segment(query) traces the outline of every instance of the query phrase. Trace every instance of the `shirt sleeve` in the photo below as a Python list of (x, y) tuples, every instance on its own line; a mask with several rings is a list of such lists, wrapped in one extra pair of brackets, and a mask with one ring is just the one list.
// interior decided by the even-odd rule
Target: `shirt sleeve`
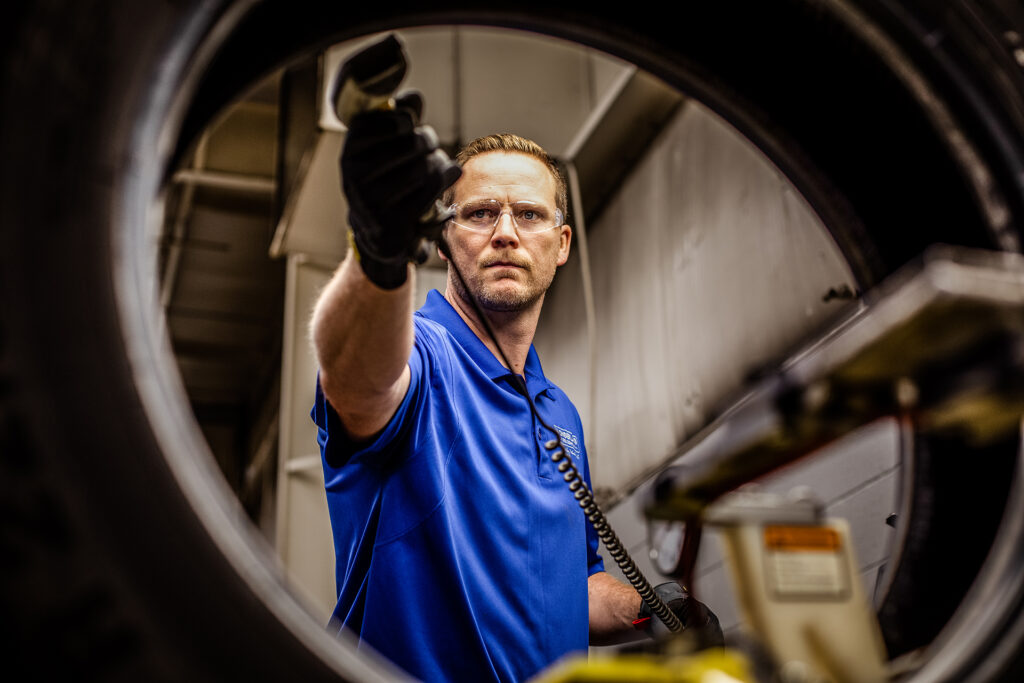
[(414, 346), (408, 364), (410, 371), (410, 384), (402, 401), (385, 427), (375, 435), (363, 440), (354, 440), (349, 437), (336, 412), (324, 396), (318, 374), (316, 383), (314, 404), (310, 414), (317, 428), (317, 442), (326, 467), (337, 469), (354, 462), (363, 462), (369, 465), (383, 467), (394, 465), (396, 459), (406, 451), (400, 447), (405, 440), (417, 417), (423, 398), (424, 388), (430, 381), (423, 378), (432, 366), (429, 357), (429, 350), (433, 345), (429, 342), (430, 332), (414, 318), (416, 326)]

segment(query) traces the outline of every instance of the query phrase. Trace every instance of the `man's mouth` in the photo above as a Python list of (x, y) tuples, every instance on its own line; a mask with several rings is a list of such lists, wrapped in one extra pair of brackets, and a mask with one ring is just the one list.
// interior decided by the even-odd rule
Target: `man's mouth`
[(518, 262), (503, 260), (488, 261), (484, 265), (485, 268), (496, 268), (509, 267), (513, 268), (526, 269), (526, 265)]

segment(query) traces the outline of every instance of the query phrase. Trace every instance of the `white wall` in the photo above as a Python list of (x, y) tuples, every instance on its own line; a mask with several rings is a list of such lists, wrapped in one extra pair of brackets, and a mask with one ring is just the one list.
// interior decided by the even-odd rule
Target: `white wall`
[(536, 342), (546, 373), (575, 399), (583, 417), (596, 487), (619, 489), (634, 484), (666, 461), (676, 447), (707, 422), (725, 396), (736, 390), (751, 371), (783, 355), (803, 336), (821, 326), (843, 304), (822, 301), (829, 288), (853, 284), (852, 275), (827, 232), (797, 193), (747, 141), (697, 103), (687, 102), (588, 233), (597, 315), (597, 352), (596, 385), (589, 382), (579, 265), (573, 260), (562, 269), (546, 302)]
[[(820, 221), (783, 177), (748, 142), (699, 104), (687, 102), (588, 233), (596, 303), (597, 350), (596, 381), (591, 382), (579, 263), (571, 260), (559, 275), (546, 303), (536, 344), (547, 374), (573, 397), (584, 420), (595, 488), (614, 498), (629, 493), (670, 461), (673, 451), (715, 415), (717, 406), (741, 386), (750, 371), (782, 357), (808, 334), (824, 326), (843, 303), (822, 300), (828, 289), (854, 285), (851, 273)], [(868, 595), (872, 594), (878, 570), (887, 557), (891, 530), (883, 522), (894, 509), (899, 469), (897, 429), (884, 421), (854, 434), (806, 462), (762, 482), (770, 490), (784, 491), (798, 484), (810, 486), (827, 505), (828, 512), (849, 519)], [(727, 629), (741, 624), (716, 535), (710, 531), (703, 545), (696, 578), (699, 597), (712, 606)], [(620, 500), (608, 513), (613, 527), (653, 583), (661, 582), (647, 556), (646, 527), (635, 495)]]

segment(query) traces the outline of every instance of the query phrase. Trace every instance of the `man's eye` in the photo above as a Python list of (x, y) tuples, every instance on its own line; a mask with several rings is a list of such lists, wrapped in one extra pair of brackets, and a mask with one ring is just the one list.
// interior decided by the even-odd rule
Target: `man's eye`
[(517, 219), (525, 223), (535, 224), (542, 223), (547, 219), (547, 214), (543, 209), (535, 207), (529, 208), (522, 207), (518, 212)]
[(464, 220), (476, 222), (487, 220), (491, 217), (492, 213), (489, 207), (476, 205), (478, 206), (471, 206), (463, 207), (461, 214)]

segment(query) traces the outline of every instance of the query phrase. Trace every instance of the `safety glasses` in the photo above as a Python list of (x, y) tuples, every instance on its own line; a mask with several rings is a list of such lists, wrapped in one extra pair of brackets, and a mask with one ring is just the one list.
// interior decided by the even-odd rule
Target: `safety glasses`
[(451, 205), (452, 216), (450, 222), (460, 228), (479, 233), (491, 233), (500, 221), (503, 214), (508, 213), (517, 232), (522, 233), (537, 233), (547, 231), (563, 224), (563, 215), (560, 209), (551, 209), (539, 203), (523, 200), (504, 204), (495, 199), (482, 199)]

